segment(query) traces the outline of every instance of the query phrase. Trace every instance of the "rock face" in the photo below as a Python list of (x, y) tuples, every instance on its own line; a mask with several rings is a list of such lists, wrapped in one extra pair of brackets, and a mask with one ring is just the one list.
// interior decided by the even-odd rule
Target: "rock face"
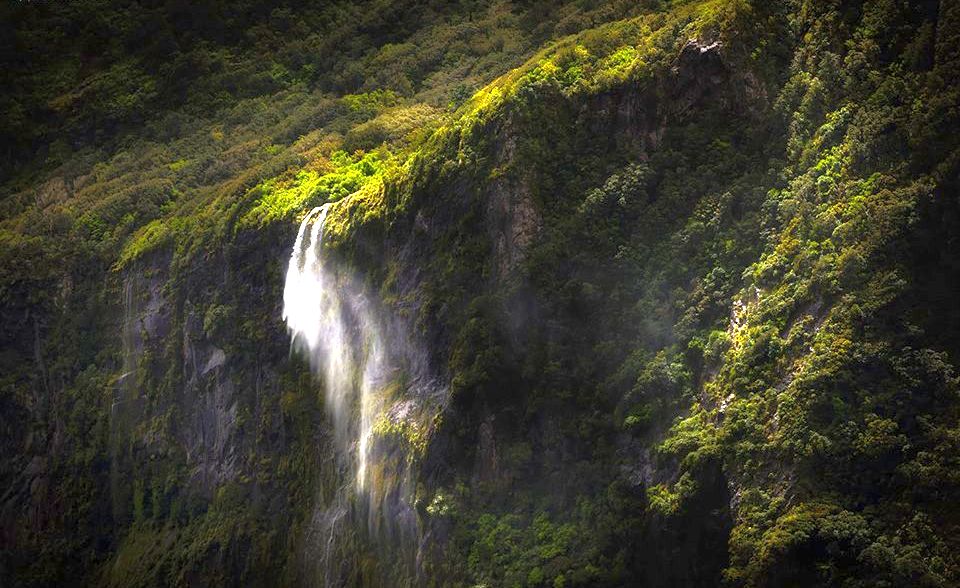
[(235, 479), (238, 473), (239, 449), (236, 437), (237, 404), (230, 366), (223, 350), (211, 344), (203, 344), (200, 333), (195, 332), (199, 318), (189, 309), (185, 323), (184, 342), (184, 375), (186, 382), (184, 393), (185, 397), (197, 399), (189, 412), (192, 416), (183, 432), (188, 464), (193, 465), (192, 483), (210, 495), (217, 488)]
[[(492, 244), (492, 254), (495, 261), (495, 279), (497, 284), (503, 284), (523, 261), (527, 250), (541, 228), (542, 220), (536, 204), (533, 200), (528, 184), (529, 180), (521, 172), (513, 176), (500, 175), (490, 182), (485, 198), (487, 203), (485, 217)], [(516, 165), (516, 135), (508, 119), (497, 133), (495, 152), (496, 169), (506, 169)]]
[[(124, 372), (117, 381), (117, 392), (111, 410), (111, 435), (114, 446), (114, 489), (118, 494), (130, 488), (121, 479), (132, 474), (137, 466), (133, 461), (139, 452), (158, 457), (168, 456), (173, 452), (184, 456), (184, 464), (189, 470), (189, 488), (210, 500), (217, 488), (237, 479), (241, 444), (236, 425), (238, 405), (230, 366), (225, 352), (207, 339), (196, 307), (186, 300), (178, 317), (176, 306), (164, 295), (169, 257), (160, 256), (126, 271), (123, 280), (124, 299), (123, 318), (123, 358)], [(179, 363), (179, 389), (167, 399), (151, 398), (151, 391), (157, 380), (165, 377), (164, 366), (152, 358), (163, 357), (167, 345), (174, 338), (182, 340), (182, 353)], [(183, 415), (166, 431), (147, 424), (166, 418), (173, 411)], [(124, 504), (131, 497), (119, 495), (114, 498), (115, 505)], [(171, 331), (179, 326), (179, 334)]]

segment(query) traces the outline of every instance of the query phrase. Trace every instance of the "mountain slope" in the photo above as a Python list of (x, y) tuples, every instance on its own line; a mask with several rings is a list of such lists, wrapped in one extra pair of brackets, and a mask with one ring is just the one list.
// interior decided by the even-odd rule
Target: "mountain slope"
[[(642, 5), (636, 17), (602, 4), (434, 6), (422, 25), (385, 25), (388, 14), (417, 14), (403, 4), (338, 9), (364, 18), (302, 19), (301, 27), (342, 32), (313, 38), (309, 47), (326, 47), (355, 26), (370, 36), (332, 62), (303, 58), (310, 77), (261, 91), (248, 79), (209, 117), (202, 98), (136, 106), (99, 152), (84, 137), (98, 109), (80, 103), (78, 120), (42, 114), (49, 128), (64, 130), (80, 148), (55, 148), (45, 127), (9, 131), (41, 152), (8, 183), (2, 231), (3, 356), (2, 575), (17, 585), (80, 583), (113, 585), (224, 584), (663, 586), (950, 586), (958, 581), (955, 459), (958, 419), (956, 266), (958, 10), (949, 3), (716, 1)], [(365, 443), (375, 482), (363, 492), (350, 490), (331, 410), (331, 381), (291, 348), (283, 324), (284, 276), (300, 219), (330, 201), (319, 256), (347, 272), (402, 338), (385, 335), (389, 345), (421, 349), (378, 390), (386, 405)], [(420, 374), (443, 384), (443, 401), (428, 409), (417, 403)], [(262, 29), (255, 13), (246, 37), (293, 25), (280, 7)], [(487, 44), (504, 23), (515, 23), (519, 41)], [(458, 33), (482, 44), (458, 61)], [(201, 69), (197, 83), (229, 87), (232, 83)], [(274, 53), (281, 65), (301, 47), (292, 41)], [(233, 51), (244, 42), (198, 31)], [(495, 45), (517, 63), (491, 58)], [(522, 65), (518, 59), (555, 36)]]

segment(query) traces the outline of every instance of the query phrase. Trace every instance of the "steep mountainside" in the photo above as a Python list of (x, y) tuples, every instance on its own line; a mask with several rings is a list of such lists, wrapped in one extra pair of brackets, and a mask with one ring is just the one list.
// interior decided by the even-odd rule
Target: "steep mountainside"
[(953, 586), (960, 583), (960, 380), (958, 231), (960, 227), (960, 6), (950, 2), (716, 0), (683, 2), (333, 2), (317, 8), (285, 3), (22, 3), (4, 8), (4, 185), (0, 211), (0, 578), (3, 585), (612, 586)]

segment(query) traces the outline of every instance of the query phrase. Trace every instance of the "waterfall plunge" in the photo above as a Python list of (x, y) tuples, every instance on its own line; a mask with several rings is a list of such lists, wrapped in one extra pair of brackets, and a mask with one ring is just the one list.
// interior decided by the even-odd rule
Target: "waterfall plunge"
[(334, 426), (334, 437), (339, 451), (348, 457), (359, 492), (366, 490), (366, 477), (369, 443), (375, 415), (383, 408), (376, 392), (388, 374), (384, 351), (383, 330), (368, 300), (353, 281), (323, 255), (322, 243), (325, 223), (331, 203), (309, 211), (302, 221), (294, 244), (285, 281), (283, 314), (292, 338), (292, 344), (306, 354), (314, 371), (322, 377), (326, 390), (326, 405)]
[[(284, 287), (283, 316), (290, 333), (292, 347), (308, 356), (312, 371), (324, 382), (326, 411), (331, 419), (339, 485), (335, 496), (319, 501), (308, 536), (307, 563), (315, 568), (322, 585), (337, 586), (356, 581), (348, 560), (358, 561), (359, 551), (377, 554), (381, 576), (379, 583), (397, 584), (414, 577), (418, 534), (417, 516), (413, 507), (415, 454), (408, 443), (389, 434), (394, 431), (415, 431), (421, 440), (429, 437), (435, 417), (447, 403), (447, 387), (431, 375), (426, 349), (413, 339), (408, 323), (386, 313), (376, 297), (368, 295), (360, 280), (323, 247), (324, 231), (331, 203), (311, 210), (301, 222), (291, 254)], [(374, 433), (377, 423), (384, 423), (380, 436)]]

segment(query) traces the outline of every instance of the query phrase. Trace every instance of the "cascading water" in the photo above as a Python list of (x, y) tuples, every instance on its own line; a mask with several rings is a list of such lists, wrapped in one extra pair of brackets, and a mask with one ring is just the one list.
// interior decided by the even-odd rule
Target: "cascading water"
[[(310, 211), (303, 219), (295, 241), (285, 282), (283, 317), (291, 334), (293, 345), (306, 353), (313, 370), (321, 375), (325, 385), (327, 409), (332, 419), (338, 449), (345, 454), (353, 451), (352, 464), (359, 491), (364, 489), (368, 442), (373, 415), (379, 408), (375, 390), (386, 372), (381, 329), (367, 299), (336, 266), (324, 257), (322, 243), (324, 227), (331, 203)], [(355, 421), (354, 407), (359, 408), (359, 422)]]
[(420, 435), (428, 435), (433, 416), (445, 403), (445, 389), (427, 375), (425, 356), (418, 345), (411, 344), (408, 332), (398, 321), (390, 320), (375, 297), (369, 296), (359, 280), (323, 248), (324, 231), (333, 204), (326, 204), (308, 212), (301, 223), (292, 250), (284, 288), (283, 318), (291, 335), (292, 347), (306, 355), (313, 371), (324, 382), (325, 405), (332, 424), (338, 487), (334, 497), (321, 501), (315, 513), (309, 549), (320, 550), (306, 557), (318, 566), (317, 575), (325, 586), (345, 585), (352, 571), (343, 563), (351, 551), (356, 558), (357, 542), (368, 541), (378, 553), (390, 553), (389, 557), (411, 560), (409, 543), (415, 543), (417, 523), (412, 506), (413, 486), (411, 479), (409, 447), (378, 438), (377, 425), (386, 423), (388, 431), (415, 431)]

